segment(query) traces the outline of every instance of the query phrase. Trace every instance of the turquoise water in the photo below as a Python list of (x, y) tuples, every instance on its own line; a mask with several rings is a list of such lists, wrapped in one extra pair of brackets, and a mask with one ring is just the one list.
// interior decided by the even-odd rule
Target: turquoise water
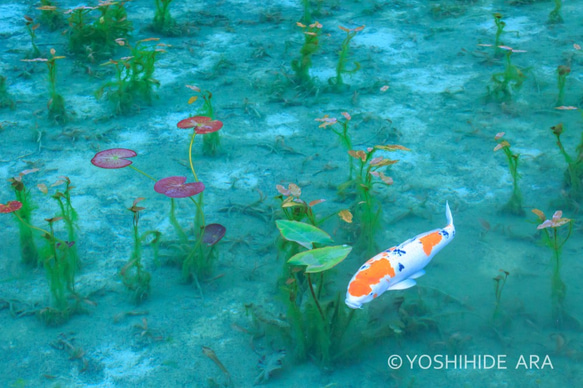
[[(128, 43), (156, 36), (162, 45), (153, 76), (160, 83), (150, 104), (138, 97), (122, 115), (105, 98), (97, 99), (94, 92), (115, 76), (113, 65), (100, 64), (130, 55), (125, 45), (100, 58), (94, 52), (71, 53), (66, 25), (51, 33), (43, 23), (34, 31), (41, 57), (48, 58), (53, 47), (57, 57), (57, 90), (64, 98), (68, 121), (59, 124), (48, 118), (48, 76), (46, 63), (21, 61), (32, 56), (24, 15), (40, 18), (37, 2), (1, 2), (0, 11), (1, 72), (14, 105), (0, 109), (0, 174), (4, 181), (30, 168), (39, 170), (22, 177), (34, 205), (32, 224), (48, 230), (46, 219), (60, 215), (57, 202), (37, 189), (38, 184), (49, 186), (66, 175), (72, 182), (71, 201), (79, 216), (75, 245), (81, 263), (74, 282), (81, 309), (59, 326), (48, 326), (38, 319), (39, 311), (53, 304), (45, 270), (21, 264), (18, 221), (12, 214), (1, 214), (0, 293), (1, 386), (120, 386), (251, 386), (256, 382), (275, 387), (430, 386), (577, 386), (581, 378), (583, 301), (579, 205), (564, 182), (565, 163), (550, 127), (563, 122), (562, 144), (573, 157), (581, 138), (582, 118), (578, 110), (558, 110), (557, 65), (570, 67), (561, 105), (581, 107), (583, 3), (567, 1), (561, 12), (563, 23), (548, 23), (554, 2), (464, 1), (428, 2), (312, 1), (312, 21), (322, 23), (318, 47), (312, 58), (312, 87), (299, 86), (291, 62), (299, 57), (305, 34), (297, 24), (304, 16), (301, 1), (265, 1), (171, 2), (170, 11), (177, 23), (172, 37), (150, 31), (156, 2), (141, 0), (125, 4), (133, 28)], [(457, 231), (454, 241), (435, 257), (413, 289), (388, 292), (353, 313), (342, 303), (347, 285), (356, 270), (370, 257), (361, 243), (363, 230), (356, 184), (340, 190), (349, 173), (347, 152), (330, 127), (319, 128), (316, 119), (328, 115), (343, 121), (342, 111), (351, 115), (348, 131), (354, 151), (395, 143), (411, 150), (375, 153), (400, 162), (380, 170), (395, 183), (373, 186), (374, 209), (383, 208), (374, 238), (379, 252), (421, 233), (445, 226), (444, 205), (449, 201)], [(322, 304), (337, 307), (342, 317), (352, 316), (342, 338), (334, 337), (332, 359), (324, 363), (315, 345), (302, 353), (290, 310), (286, 279), (304, 280), (301, 308), (319, 320), (302, 273), (283, 276), (285, 253), (278, 253), (279, 232), (274, 221), (285, 218), (275, 185), (287, 185), (299, 185), (303, 201), (327, 200), (313, 207), (320, 225), (339, 244), (354, 246), (348, 257), (326, 273), (320, 297)], [(112, 148), (134, 149), (133, 165), (154, 177), (183, 176), (194, 182), (187, 155), (192, 131), (176, 128), (177, 122), (202, 111), (202, 98), (188, 105), (195, 93), (185, 85), (195, 85), (211, 92), (215, 118), (225, 124), (220, 131), (221, 146), (215, 156), (202, 155), (202, 136), (196, 136), (192, 156), (198, 178), (204, 183), (205, 222), (225, 225), (227, 235), (215, 246), (218, 257), (211, 272), (185, 283), (177, 261), (177, 235), (169, 219), (170, 201), (153, 190), (153, 182), (130, 169), (104, 170), (89, 163), (97, 152)], [(542, 244), (535, 207), (550, 217), (557, 209), (574, 221), (571, 237), (563, 247), (561, 275), (566, 288), (563, 321), (553, 319), (551, 294), (552, 250)], [(158, 261), (148, 243), (143, 246), (142, 263), (152, 277), (148, 297), (137, 306), (119, 276), (133, 251), (132, 214), (128, 209), (141, 196), (140, 231), (156, 230), (162, 234)], [(506, 96), (487, 96), (493, 75), (504, 72), (506, 49), (495, 50), (495, 11), (506, 24), (498, 44), (512, 48), (511, 62), (525, 75), (521, 85)], [(502, 209), (512, 195), (512, 179), (503, 150), (493, 152), (499, 131), (518, 155), (524, 215), (512, 215)], [(346, 35), (338, 26), (353, 28), (366, 25), (350, 42), (347, 70), (359, 62), (360, 70), (342, 76), (348, 87), (334, 91), (328, 80), (336, 75), (339, 48)], [(176, 217), (182, 228), (191, 232), (197, 208), (188, 199), (178, 199)], [(509, 272), (496, 312), (495, 278), (505, 272)], [(0, 192), (0, 204), (16, 199), (9, 181)], [(336, 214), (347, 208), (355, 214), (352, 224), (345, 223)], [(68, 240), (63, 221), (55, 221), (56, 238)], [(80, 4), (63, 0), (56, 3), (63, 12)], [(386, 363), (395, 354), (404, 362), (394, 370)], [(212, 350), (230, 375), (230, 379), (208, 355)], [(40, 231), (33, 236), (40, 249), (47, 244)], [(502, 360), (489, 368), (490, 357)], [(479, 359), (480, 365), (458, 360)], [(563, 237), (569, 225), (557, 229)], [(456, 360), (440, 368), (441, 360)], [(529, 360), (539, 356), (538, 368)]]

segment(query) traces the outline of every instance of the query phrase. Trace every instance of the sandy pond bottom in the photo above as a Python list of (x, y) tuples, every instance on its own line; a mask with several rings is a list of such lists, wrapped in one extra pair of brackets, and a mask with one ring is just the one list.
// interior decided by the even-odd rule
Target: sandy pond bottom
[[(86, 312), (57, 327), (46, 327), (33, 314), (51, 302), (43, 268), (30, 269), (20, 263), (17, 222), (11, 215), (0, 215), (0, 387), (209, 387), (230, 385), (227, 377), (208, 355), (210, 348), (231, 376), (231, 386), (246, 387), (258, 382), (275, 387), (530, 387), (579, 386), (582, 379), (583, 337), (578, 320), (583, 319), (581, 204), (566, 204), (563, 178), (566, 165), (549, 127), (563, 122), (562, 142), (573, 156), (583, 127), (579, 111), (557, 111), (557, 65), (570, 66), (562, 105), (581, 106), (583, 9), (578, 2), (564, 2), (562, 24), (548, 24), (552, 1), (313, 1), (314, 19), (323, 24), (319, 47), (312, 59), (315, 89), (305, 94), (292, 83), (291, 61), (297, 58), (305, 37), (296, 22), (302, 18), (301, 1), (230, 1), (172, 2), (170, 9), (182, 29), (182, 36), (164, 37), (147, 30), (154, 13), (154, 1), (138, 0), (125, 4), (134, 29), (130, 42), (154, 36), (167, 46), (159, 58), (154, 76), (160, 83), (153, 104), (137, 104), (130, 115), (115, 116), (106, 100), (97, 100), (93, 92), (113, 77), (112, 68), (68, 52), (67, 34), (38, 27), (36, 41), (44, 57), (54, 47), (59, 56), (57, 85), (65, 100), (70, 120), (61, 126), (47, 120), (47, 73), (45, 64), (22, 62), (31, 48), (22, 15), (40, 16), (34, 1), (0, 2), (0, 70), (16, 107), (0, 109), (0, 176), (3, 182), (27, 169), (39, 169), (24, 178), (35, 204), (34, 224), (45, 228), (45, 220), (58, 214), (56, 202), (36, 189), (67, 175), (73, 183), (72, 202), (79, 214), (77, 247), (83, 264), (76, 278), (76, 291), (92, 302), (83, 304)], [(278, 285), (283, 259), (277, 256), (275, 220), (282, 218), (276, 185), (299, 184), (304, 200), (327, 199), (314, 208), (320, 218), (355, 205), (355, 197), (339, 197), (337, 187), (348, 177), (347, 154), (330, 128), (320, 129), (314, 119), (328, 115), (342, 119), (341, 112), (349, 112), (353, 150), (381, 144), (401, 144), (412, 151), (382, 154), (400, 161), (384, 172), (395, 180), (391, 187), (376, 185), (373, 194), (383, 208), (382, 224), (375, 236), (380, 249), (388, 248), (422, 232), (445, 225), (445, 200), (450, 202), (457, 230), (456, 239), (431, 262), (416, 288), (388, 293), (355, 312), (346, 338), (354, 346), (333, 365), (321, 366), (309, 355), (305, 361), (294, 360), (294, 347), (284, 339), (288, 316)], [(183, 283), (178, 267), (154, 264), (151, 249), (144, 248), (144, 264), (152, 276), (150, 297), (140, 305), (133, 304), (118, 274), (130, 256), (132, 215), (128, 210), (135, 198), (144, 196), (140, 230), (159, 230), (167, 243), (175, 238), (168, 216), (169, 200), (153, 191), (151, 181), (128, 169), (106, 171), (89, 164), (99, 150), (120, 147), (136, 150), (134, 165), (158, 178), (181, 174), (192, 181), (187, 152), (190, 132), (176, 128), (176, 123), (200, 110), (201, 101), (188, 105), (192, 92), (184, 85), (195, 85), (212, 92), (216, 118), (224, 122), (218, 156), (202, 156), (199, 136), (194, 147), (194, 163), (205, 190), (206, 221), (224, 224), (227, 229), (212, 276), (201, 281), (202, 294), (193, 284)], [(575, 221), (571, 238), (563, 248), (561, 273), (566, 286), (565, 308), (574, 320), (560, 328), (551, 320), (551, 251), (541, 244), (533, 207), (550, 216), (558, 208)], [(494, 54), (494, 12), (501, 12), (506, 26), (499, 43), (513, 48), (512, 61), (526, 77), (505, 102), (485, 98), (493, 74), (504, 72), (504, 57)], [(505, 155), (493, 151), (497, 132), (504, 132), (519, 160), (524, 217), (499, 212), (513, 190)], [(331, 92), (327, 78), (334, 77), (340, 45), (346, 34), (337, 26), (364, 27), (350, 42), (349, 68), (358, 60), (361, 69), (343, 78), (351, 87), (339, 93)], [(357, 249), (328, 275), (325, 290), (330, 297), (344, 293), (352, 274), (369, 257)], [(345, 226), (335, 215), (321, 225), (340, 244), (353, 244), (360, 225)], [(508, 320), (494, 325), (495, 280), (501, 269), (510, 273), (502, 293), (501, 308)], [(178, 201), (177, 219), (186, 227), (192, 223), (193, 211), (189, 201)], [(8, 182), (0, 191), (0, 204), (15, 199)], [(391, 355), (401, 356), (402, 367), (392, 369), (387, 362)], [(63, 10), (79, 5), (72, 1), (59, 1)], [(114, 58), (129, 54), (120, 47)], [(268, 317), (257, 325), (252, 316)]]

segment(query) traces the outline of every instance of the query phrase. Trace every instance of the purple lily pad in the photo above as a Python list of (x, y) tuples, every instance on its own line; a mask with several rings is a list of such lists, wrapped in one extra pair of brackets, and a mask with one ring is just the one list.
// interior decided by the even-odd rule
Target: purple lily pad
[(18, 210), (22, 207), (22, 203), (18, 201), (8, 201), (6, 205), (2, 204), (0, 204), (0, 213), (10, 213), (14, 212)]
[(220, 224), (209, 224), (206, 225), (203, 233), (202, 240), (207, 246), (213, 246), (223, 238), (226, 232), (226, 228)]
[(132, 164), (132, 161), (126, 160), (137, 155), (135, 151), (129, 149), (119, 148), (113, 148), (115, 149), (110, 149), (99, 152), (95, 155), (91, 161), (92, 164), (98, 167), (106, 169), (117, 169), (126, 167)]
[(174, 176), (170, 177), (164, 178), (156, 182), (154, 189), (157, 192), (172, 198), (184, 198), (196, 195), (204, 191), (205, 185), (201, 182), (185, 183), (187, 178), (182, 176)]
[(185, 129), (194, 128), (195, 134), (206, 134), (218, 131), (223, 127), (223, 123), (218, 120), (213, 120), (209, 117), (203, 116), (195, 116), (180, 121), (177, 125), (178, 128)]

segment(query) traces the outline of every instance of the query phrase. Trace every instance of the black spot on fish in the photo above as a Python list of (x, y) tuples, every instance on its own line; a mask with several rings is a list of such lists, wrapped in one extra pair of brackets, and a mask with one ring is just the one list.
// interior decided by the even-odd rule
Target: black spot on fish
[(440, 234), (447, 238), (449, 238), (449, 234), (446, 230), (442, 230), (441, 229)]
[(393, 252), (399, 256), (403, 256), (402, 255), (406, 254), (406, 251), (397, 248), (398, 249), (393, 250), (395, 251)]
[(399, 263), (398, 267), (398, 271), (400, 272), (405, 268), (403, 264), (401, 263)]

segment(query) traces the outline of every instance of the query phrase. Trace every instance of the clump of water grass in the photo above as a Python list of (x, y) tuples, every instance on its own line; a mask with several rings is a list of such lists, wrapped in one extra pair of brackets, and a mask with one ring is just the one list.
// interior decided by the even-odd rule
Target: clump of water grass
[(150, 24), (151, 31), (167, 36), (175, 36), (180, 35), (181, 29), (174, 18), (172, 16), (170, 12), (170, 5), (173, 0), (155, 0), (156, 11), (151, 26)]
[(492, 75), (491, 80), (491, 85), (487, 86), (487, 99), (493, 99), (499, 102), (507, 102), (511, 101), (514, 94), (519, 91), (526, 77), (522, 70), (521, 70), (512, 63), (511, 57), (513, 53), (525, 52), (522, 50), (516, 50), (506, 46), (495, 46), (502, 49), (505, 51), (504, 62), (504, 71)]
[(502, 293), (506, 283), (508, 277), (510, 273), (507, 271), (500, 269), (499, 272), (500, 272), (497, 276), (493, 278), (494, 282), (495, 298), (495, 306), (493, 314), (492, 319), (494, 326), (499, 327), (503, 326), (509, 323), (509, 318), (504, 312), (502, 308)]
[(50, 0), (40, 0), (41, 7), (36, 8), (41, 11), (39, 18), (40, 23), (44, 28), (46, 27), (49, 31), (53, 32), (65, 27), (66, 23), (64, 15), (62, 11), (56, 6), (54, 1)]
[[(551, 266), (552, 268), (551, 283), (552, 321), (557, 328), (563, 328), (571, 325), (576, 321), (566, 312), (565, 305), (565, 300), (567, 288), (561, 276), (562, 258), (562, 248), (569, 239), (572, 233), (573, 225), (573, 220), (563, 217), (562, 211), (558, 210), (554, 213), (551, 219), (547, 219), (545, 215), (541, 210), (533, 209), (532, 211), (538, 218), (541, 223), (536, 228), (542, 231), (541, 236), (542, 242), (552, 251)], [(566, 229), (561, 227), (566, 225)]]
[[(350, 122), (352, 118), (348, 112), (341, 112), (342, 117), (343, 115), (343, 120), (339, 120), (335, 118), (325, 115), (321, 118), (316, 118), (315, 121), (321, 122), (318, 128), (325, 128), (329, 127), (338, 137), (343, 148), (348, 152), (353, 149), (351, 136), (348, 132)], [(348, 154), (348, 169), (349, 173), (347, 182), (351, 182), (354, 178), (354, 158)], [(335, 124), (339, 124), (342, 129), (338, 130)]]
[(48, 69), (49, 96), (49, 100), (47, 104), (48, 110), (48, 117), (55, 122), (62, 125), (66, 123), (68, 119), (67, 113), (65, 107), (65, 98), (58, 92), (57, 83), (57, 60), (65, 58), (64, 56), (57, 56), (55, 48), (50, 49), (51, 58), (43, 58), (25, 59), (22, 61), (31, 62), (42, 62), (46, 64)]
[(322, 24), (317, 21), (308, 25), (298, 22), (295, 24), (303, 30), (304, 42), (300, 50), (300, 57), (292, 60), (291, 65), (292, 69), (295, 73), (295, 83), (307, 92), (312, 92), (315, 88), (314, 81), (310, 74), (310, 70), (312, 66), (312, 56), (318, 51), (319, 47)]
[(551, 128), (552, 133), (557, 137), (557, 145), (567, 164), (567, 168), (564, 175), (564, 186), (567, 188), (566, 195), (570, 202), (570, 205), (580, 204), (583, 200), (583, 134), (579, 144), (576, 148), (576, 152), (575, 156), (571, 156), (566, 150), (561, 140), (561, 136), (565, 129), (563, 124), (559, 123)]
[(556, 106), (563, 106), (564, 102), (564, 94), (567, 76), (570, 74), (571, 70), (569, 66), (561, 65), (557, 67), (558, 98), (557, 99)]
[(31, 42), (31, 50), (28, 51), (25, 57), (27, 59), (29, 59), (41, 57), (41, 53), (36, 43), (36, 31), (40, 25), (39, 23), (35, 23), (33, 18), (27, 15), (24, 15), (25, 22), (25, 26)]
[(6, 77), (1, 75), (0, 76), (0, 108), (4, 108), (7, 107), (11, 109), (14, 109), (15, 105), (14, 99), (8, 91), (6, 83)]
[(554, 8), (549, 14), (548, 24), (560, 24), (564, 22), (561, 12), (562, 6), (562, 0), (554, 0)]
[(342, 31), (346, 32), (346, 36), (343, 41), (339, 53), (338, 62), (336, 68), (336, 76), (329, 79), (328, 81), (331, 86), (333, 91), (338, 92), (348, 89), (349, 85), (345, 84), (343, 80), (343, 74), (352, 74), (356, 72), (361, 68), (360, 63), (355, 61), (353, 69), (347, 69), (347, 65), (351, 40), (355, 37), (358, 32), (363, 30), (366, 27), (363, 25), (358, 27), (350, 29), (342, 26), (338, 26)]
[(507, 159), (508, 166), (513, 182), (513, 187), (512, 194), (509, 200), (502, 209), (503, 211), (514, 215), (523, 216), (525, 213), (523, 207), (523, 198), (518, 183), (520, 176), (518, 172), (519, 157), (519, 153), (513, 153), (510, 147), (510, 143), (504, 139), (505, 133), (501, 132), (495, 135), (495, 139), (499, 144), (494, 148), (494, 152), (501, 150), (503, 151)]

